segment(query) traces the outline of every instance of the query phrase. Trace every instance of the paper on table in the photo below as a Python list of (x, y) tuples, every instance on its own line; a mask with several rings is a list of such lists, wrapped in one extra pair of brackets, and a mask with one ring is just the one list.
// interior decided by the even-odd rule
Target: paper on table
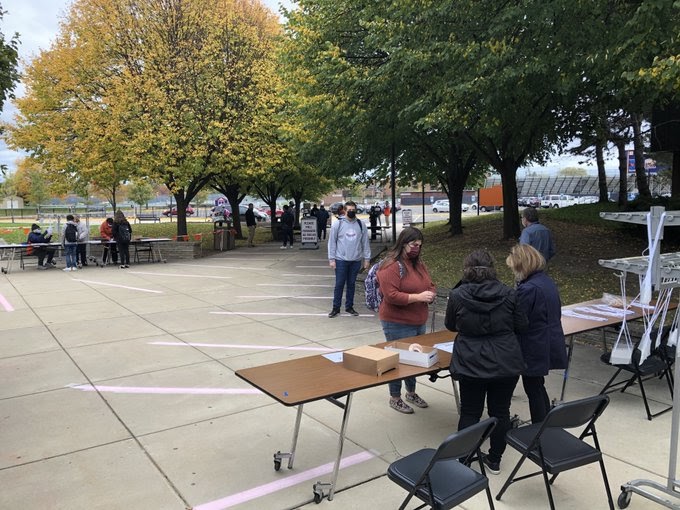
[(451, 342), (447, 342), (435, 344), (434, 345), (435, 348), (451, 353), (453, 352), (453, 347), (454, 343), (452, 340)]
[(331, 361), (335, 363), (339, 363), (343, 361), (343, 352), (341, 351), (337, 351), (339, 352), (335, 352), (324, 354), (322, 356)]

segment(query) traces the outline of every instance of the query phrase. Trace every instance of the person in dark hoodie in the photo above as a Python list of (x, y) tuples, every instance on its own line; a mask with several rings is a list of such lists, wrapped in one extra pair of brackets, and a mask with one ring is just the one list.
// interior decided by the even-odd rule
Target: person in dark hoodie
[(517, 334), (525, 331), (528, 326), (527, 316), (518, 305), (515, 290), (500, 282), (497, 278), (492, 256), (486, 250), (476, 250), (466, 257), (464, 262), (463, 279), (450, 291), (445, 320), (445, 328), (458, 333), (454, 343), (450, 368), (452, 376), (459, 381), (461, 404), (458, 431), (480, 422), (486, 400), (489, 416), (498, 418), (498, 423), (491, 435), (489, 453), (482, 455), (486, 468), (494, 474), (500, 473), (500, 461), (506, 447), (505, 434), (511, 428), (510, 413), (511, 398), (520, 375), (524, 370), (525, 365)]
[[(52, 267), (56, 264), (53, 260), (55, 249), (47, 246), (29, 246), (30, 253), (38, 257), (38, 269), (46, 269)], [(40, 226), (37, 224), (32, 224), (30, 232), (27, 239), (27, 244), (47, 244), (51, 242), (52, 234), (48, 231), (44, 233), (41, 230)], [(45, 257), (48, 260), (45, 262)]]
[(567, 353), (564, 333), (561, 322), (561, 301), (556, 284), (544, 271), (547, 262), (538, 250), (527, 244), (521, 244), (513, 247), (505, 262), (512, 271), (518, 284), (516, 291), (520, 305), (527, 312), (530, 328), (518, 336), (527, 368), (522, 372), (522, 383), (528, 398), (532, 423), (538, 423), (544, 420), (551, 407), (550, 399), (544, 386), (544, 378), (551, 369), (563, 369), (567, 367)]

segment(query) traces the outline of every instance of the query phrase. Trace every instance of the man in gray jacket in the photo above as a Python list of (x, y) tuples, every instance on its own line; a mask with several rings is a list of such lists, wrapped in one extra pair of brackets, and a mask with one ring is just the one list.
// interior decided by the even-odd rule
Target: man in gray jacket
[(356, 278), (361, 268), (368, 269), (371, 257), (371, 252), (367, 230), (361, 221), (356, 218), (356, 205), (352, 200), (345, 203), (345, 215), (332, 224), (328, 240), (328, 255), (330, 267), (335, 270), (335, 284), (332, 311), (328, 314), (330, 318), (336, 317), (340, 312), (343, 291), (346, 284), (345, 311), (351, 315), (356, 316), (360, 315), (353, 308)]

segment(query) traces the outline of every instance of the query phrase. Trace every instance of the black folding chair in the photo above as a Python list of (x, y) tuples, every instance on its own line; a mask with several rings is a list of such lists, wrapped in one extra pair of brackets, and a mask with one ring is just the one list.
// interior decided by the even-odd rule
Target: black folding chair
[[(638, 382), (648, 420), (672, 410), (672, 404), (655, 413), (651, 412), (647, 395), (644, 386), (644, 382), (649, 379), (656, 378), (665, 379), (670, 393), (671, 402), (673, 398), (673, 391), (672, 358), (666, 355), (672, 351), (666, 346), (668, 334), (664, 334), (659, 346), (652, 345), (651, 354), (640, 364), (641, 354), (637, 342), (631, 357), (631, 362), (627, 364), (612, 364), (610, 360), (611, 352), (604, 353), (600, 358), (602, 362), (618, 369), (601, 390), (600, 394), (608, 394), (619, 389), (622, 393), (631, 386)], [(617, 377), (623, 372), (630, 374), (625, 379), (616, 381)], [(652, 338), (656, 339), (656, 334), (653, 330)]]
[[(414, 495), (425, 503), (415, 510), (429, 506), (433, 509), (444, 510), (455, 507), (481, 491), (486, 490), (490, 509), (494, 510), (493, 502), (480, 453), (481, 444), (489, 437), (497, 422), (497, 418), (490, 418), (447, 437), (437, 450), (426, 448), (413, 453), (394, 462), (389, 466), (387, 474), (390, 479), (410, 492), (398, 509), (403, 510)], [(480, 462), (481, 474), (468, 467), (475, 458)]]
[[(609, 403), (609, 397), (604, 394), (575, 401), (559, 404), (550, 411), (543, 422), (513, 429), (507, 432), (506, 437), (507, 443), (523, 455), (520, 459), (496, 497), (498, 501), (512, 483), (542, 474), (547, 492), (551, 510), (555, 509), (552, 493), (550, 487), (559, 473), (596, 462), (600, 465), (610, 510), (615, 509), (595, 427), (595, 423)], [(527, 458), (542, 468), (542, 470), (515, 478), (521, 466)], [(564, 430), (584, 426), (583, 432), (577, 437)], [(582, 440), (588, 436), (593, 438), (594, 447)], [(552, 475), (549, 481), (548, 472)]]

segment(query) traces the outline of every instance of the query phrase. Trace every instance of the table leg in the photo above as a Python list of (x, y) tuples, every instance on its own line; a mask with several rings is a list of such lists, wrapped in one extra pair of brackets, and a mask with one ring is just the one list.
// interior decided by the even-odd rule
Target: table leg
[(288, 460), (288, 469), (293, 469), (294, 457), (297, 443), (298, 439), (301, 420), (303, 409), (304, 404), (298, 405), (298, 407), (292, 441), (291, 450), (289, 453), (283, 453), (279, 451), (274, 454), (274, 467), (277, 472), (280, 468), (282, 459), (287, 458)]
[(568, 354), (567, 362), (567, 366), (564, 371), (563, 377), (563, 381), (560, 398), (560, 402), (564, 402), (569, 375), (570, 367), (572, 359), (574, 342), (574, 335), (569, 335), (568, 346), (567, 350)]

